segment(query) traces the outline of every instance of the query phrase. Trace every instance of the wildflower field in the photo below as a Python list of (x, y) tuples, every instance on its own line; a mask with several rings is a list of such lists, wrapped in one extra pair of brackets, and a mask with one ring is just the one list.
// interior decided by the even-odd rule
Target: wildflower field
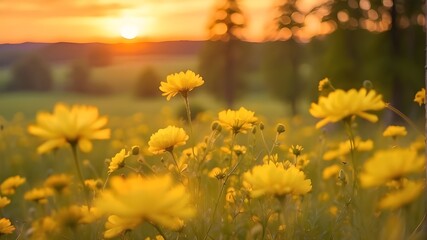
[[(368, 88), (336, 89), (327, 78), (319, 82), (319, 98), (307, 107), (305, 117), (295, 117), (261, 114), (253, 110), (249, 104), (232, 109), (209, 109), (195, 112), (192, 106), (199, 104), (193, 96), (204, 84), (203, 77), (191, 71), (169, 74), (159, 87), (159, 94), (165, 97), (162, 106), (152, 106), (151, 115), (139, 110), (119, 116), (105, 114), (95, 105), (57, 103), (30, 116), (17, 113), (11, 119), (0, 116), (0, 239), (343, 239), (425, 239), (423, 229), (425, 218), (425, 138), (422, 123), (410, 119), (389, 104), (377, 90)], [(414, 98), (406, 100), (420, 106), (419, 111), (424, 112), (425, 90), (414, 89)], [(386, 125), (383, 117), (387, 111), (399, 115), (404, 125)], [(183, 109), (182, 117), (172, 114), (171, 107)]]

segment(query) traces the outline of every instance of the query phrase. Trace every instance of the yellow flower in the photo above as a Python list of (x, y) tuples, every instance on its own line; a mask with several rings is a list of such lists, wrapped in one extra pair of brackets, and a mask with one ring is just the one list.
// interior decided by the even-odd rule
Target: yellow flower
[(333, 176), (338, 176), (338, 174), (341, 169), (341, 167), (339, 165), (335, 164), (325, 168), (322, 173), (322, 178), (326, 180), (332, 177)]
[(283, 196), (287, 194), (300, 195), (308, 193), (311, 189), (311, 180), (305, 178), (305, 173), (293, 166), (291, 166), (286, 170), (281, 164), (277, 165), (272, 163), (271, 163), (253, 167), (251, 171), (244, 173), (244, 185), (250, 192), (251, 197), (256, 198), (265, 195)]
[(3, 208), (9, 204), (10, 204), (11, 200), (6, 197), (0, 197), (0, 209)]
[(177, 94), (180, 93), (183, 97), (187, 97), (188, 92), (192, 90), (196, 87), (203, 85), (204, 83), (203, 79), (197, 73), (197, 75), (193, 72), (188, 69), (185, 73), (183, 72), (172, 74), (167, 76), (167, 82), (161, 82), (161, 86), (158, 88), (163, 92), (161, 96), (166, 96), (168, 101)]
[(328, 78), (323, 78), (325, 79), (320, 80), (318, 84), (318, 89), (320, 97), (321, 96), (328, 96), (329, 94), (330, 93), (334, 91), (335, 89), (332, 84), (329, 80)]
[(55, 190), (56, 192), (61, 193), (71, 184), (72, 180), (72, 176), (65, 174), (54, 174), (56, 175), (52, 175), (47, 178), (44, 183), (44, 186)]
[(375, 90), (368, 91), (363, 88), (358, 91), (354, 89), (352, 89), (346, 92), (340, 89), (333, 91), (326, 97), (323, 96), (319, 97), (318, 103), (312, 103), (309, 112), (310, 110), (311, 115), (317, 118), (324, 118), (316, 124), (316, 128), (320, 128), (329, 123), (337, 122), (345, 118), (350, 117), (355, 115), (372, 122), (378, 121), (378, 117), (376, 115), (365, 112), (372, 110), (380, 110), (384, 108), (385, 104), (382, 100), (382, 96), (376, 94)]
[(0, 186), (1, 192), (2, 194), (7, 195), (11, 195), (15, 193), (16, 188), (25, 183), (26, 179), (19, 176), (12, 176), (14, 177), (10, 177), (3, 181)]
[[(330, 151), (325, 152), (323, 156), (323, 160), (327, 160), (328, 161), (349, 154), (351, 151), (351, 145), (350, 140), (349, 140), (339, 143), (338, 149), (328, 150)], [(355, 150), (360, 152), (365, 151), (369, 151), (373, 149), (373, 141), (369, 139), (365, 141), (363, 141), (358, 137), (354, 138)]]
[(102, 188), (102, 180), (100, 179), (86, 179), (84, 182), (85, 186), (89, 188), (90, 190), (95, 191), (96, 191)]
[(65, 208), (61, 208), (55, 215), (55, 220), (61, 228), (67, 228), (76, 229), (76, 228), (81, 222), (84, 217), (84, 213), (82, 212), (82, 208), (76, 205), (72, 205), (70, 206)]
[(293, 144), (289, 149), (289, 153), (293, 154), (293, 155), (297, 156), (301, 155), (301, 152), (305, 149), (302, 146), (298, 145), (294, 146)]
[(230, 110), (226, 110), (219, 112), (218, 117), (219, 122), (221, 126), (233, 132), (233, 134), (236, 134), (240, 132), (245, 134), (248, 130), (252, 129), (253, 125), (258, 121), (257, 117), (254, 116), (255, 112), (249, 111), (243, 107), (241, 107), (238, 111)]
[(189, 137), (184, 130), (184, 129), (173, 126), (169, 126), (165, 128), (158, 130), (156, 133), (152, 134), (148, 143), (149, 147), (148, 149), (151, 153), (155, 154), (159, 154), (168, 151), (172, 151), (174, 147), (184, 145)]
[(54, 220), (51, 216), (47, 216), (32, 222), (31, 231), (32, 232), (31, 239), (38, 240), (43, 240), (51, 238), (56, 239), (52, 237), (54, 236), (59, 232), (58, 225), (55, 219)]
[(102, 217), (102, 213), (95, 207), (91, 206), (89, 209), (87, 205), (84, 205), (80, 206), (80, 211), (82, 212), (82, 216), (79, 222), (85, 224), (89, 224), (93, 222), (94, 222)]
[(421, 107), (421, 105), (426, 103), (425, 97), (426, 93), (425, 88), (422, 88), (421, 90), (416, 93), (414, 100), (414, 102), (417, 102)]
[(272, 155), (268, 156), (270, 155), (265, 155), (262, 160), (263, 163), (265, 164), (270, 162), (270, 161), (274, 163), (277, 163), (279, 158), (277, 153)]
[(234, 145), (233, 148), (233, 152), (237, 155), (235, 156), (239, 156), (245, 154), (246, 154), (247, 148), (245, 146), (241, 145)]
[(424, 182), (422, 181), (412, 182), (414, 181), (405, 181), (402, 188), (398, 190), (389, 193), (379, 201), (379, 208), (382, 209), (391, 209), (391, 210), (399, 208), (414, 201), (423, 191), (424, 186)]
[(208, 174), (209, 177), (218, 179), (219, 180), (225, 178), (227, 170), (229, 169), (226, 168), (222, 169), (218, 167), (216, 167), (212, 169)]
[(230, 203), (234, 203), (236, 198), (237, 192), (236, 194), (236, 190), (232, 187), (228, 187), (228, 189), (227, 189), (225, 198), (226, 202)]
[(107, 238), (113, 238), (119, 236), (119, 235), (132, 230), (136, 228), (142, 221), (141, 219), (137, 218), (124, 218), (114, 215), (110, 215), (112, 216), (109, 216), (105, 225), (106, 230), (107, 229), (104, 233), (104, 237)]
[(11, 234), (15, 229), (15, 227), (11, 224), (10, 220), (5, 218), (1, 218), (0, 221), (0, 236), (6, 234)]
[(32, 134), (46, 140), (43, 144), (39, 146), (37, 150), (39, 154), (42, 154), (69, 144), (77, 144), (82, 152), (90, 152), (92, 149), (91, 139), (108, 139), (110, 136), (110, 129), (102, 129), (108, 121), (106, 117), (100, 117), (96, 107), (80, 105), (73, 105), (71, 108), (61, 103), (55, 105), (53, 113), (41, 112), (37, 114), (36, 123), (37, 124), (28, 126), (28, 131)]
[(409, 149), (405, 149), (395, 148), (393, 149), (377, 151), (374, 156), (366, 161), (363, 167), (363, 170), (360, 176), (361, 185), (364, 187), (371, 187), (380, 186), (392, 180), (398, 179), (408, 174), (412, 173), (421, 172), (425, 167), (424, 163), (424, 159), (422, 156), (418, 156), (416, 151)]
[(116, 155), (112, 158), (108, 168), (109, 168), (108, 173), (109, 174), (110, 174), (115, 171), (123, 167), (124, 167), (125, 163), (124, 164), (125, 157), (126, 159), (129, 155), (130, 154), (125, 152), (127, 151), (124, 149), (122, 149), (119, 153), (115, 154)]
[(29, 201), (33, 201), (40, 204), (46, 204), (47, 202), (47, 198), (53, 195), (53, 190), (50, 188), (45, 187), (43, 188), (35, 188), (31, 190), (26, 192), (24, 195), (24, 199)]
[(304, 168), (310, 163), (310, 158), (309, 160), (307, 154), (304, 154), (299, 156), (296, 163), (296, 167), (299, 169), (303, 169)]
[(406, 128), (403, 126), (398, 126), (390, 125), (384, 130), (383, 135), (385, 137), (389, 137), (396, 138), (398, 136), (406, 136), (407, 134)]
[(132, 175), (126, 178), (116, 176), (110, 179), (110, 188), (101, 193), (100, 197), (95, 201), (95, 205), (101, 212), (118, 216), (121, 218), (125, 218), (145, 220), (172, 229), (177, 226), (182, 219), (188, 219), (194, 215), (194, 210), (190, 204), (190, 198), (183, 186), (174, 184), (170, 175), (144, 177), (137, 175)]

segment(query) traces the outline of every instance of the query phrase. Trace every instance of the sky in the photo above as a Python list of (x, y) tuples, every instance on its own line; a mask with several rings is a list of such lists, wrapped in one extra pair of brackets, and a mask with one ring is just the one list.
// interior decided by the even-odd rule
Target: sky
[[(207, 28), (209, 20), (221, 0), (0, 0), (0, 43), (41, 42), (57, 42), (61, 41), (74, 42), (118, 42), (129, 41), (120, 36), (121, 29), (125, 28), (130, 26), (138, 32), (135, 41), (195, 40), (204, 40), (208, 37)], [(248, 25), (245, 34), (245, 38), (250, 41), (261, 41), (264, 37), (266, 27), (274, 16), (273, 9), (278, 0), (240, 0), (241, 8), (246, 16)]]

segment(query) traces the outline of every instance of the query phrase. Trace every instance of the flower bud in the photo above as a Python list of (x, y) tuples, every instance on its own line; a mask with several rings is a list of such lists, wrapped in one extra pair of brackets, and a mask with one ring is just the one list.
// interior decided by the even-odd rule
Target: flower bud
[(220, 124), (216, 121), (212, 123), (211, 126), (211, 130), (214, 131), (221, 132), (222, 128)]
[(363, 87), (367, 89), (368, 91), (373, 89), (373, 85), (371, 81), (370, 80), (366, 80), (364, 81), (363, 82)]
[(257, 130), (256, 131), (256, 127), (255, 125), (252, 129), (252, 134), (256, 134)]
[(285, 132), (285, 126), (282, 124), (278, 124), (276, 130), (278, 134), (280, 134), (284, 132)]
[(139, 146), (132, 146), (131, 151), (132, 155), (139, 155), (140, 150)]
[(263, 123), (261, 121), (259, 124), (259, 127), (261, 131), (264, 130), (265, 127)]

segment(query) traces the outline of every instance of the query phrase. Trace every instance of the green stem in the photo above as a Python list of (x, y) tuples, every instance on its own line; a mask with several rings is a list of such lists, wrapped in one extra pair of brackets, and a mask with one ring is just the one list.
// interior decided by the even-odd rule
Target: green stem
[[(268, 158), (268, 162), (269, 164), (270, 160), (272, 160), (271, 154), (270, 152), (264, 136), (263, 131), (262, 129), (261, 132), (260, 130), (262, 140), (265, 148), (267, 152)], [(277, 135), (276, 138), (277, 140)]]
[[(221, 197), (223, 193), (229, 178), (235, 171), (240, 163), (241, 158), (239, 158), (239, 159), (236, 164), (235, 164), (231, 170), (225, 177), (219, 193), (215, 204), (214, 210), (211, 217), (209, 226), (207, 231), (203, 239), (205, 240), (208, 238), (209, 234), (210, 231), (213, 225), (213, 221), (215, 217)], [(232, 149), (234, 147), (234, 143), (235, 135), (233, 132), (231, 145)], [(233, 152), (231, 150), (231, 158)]]
[(187, 117), (187, 120), (189, 124), (190, 131), (191, 143), (192, 147), (192, 151), (193, 155), (197, 162), (197, 157), (195, 153), (195, 144), (193, 132), (192, 122), (191, 115), (191, 111), (189, 101), (187, 96), (183, 96), (184, 98), (185, 105)]
[(88, 208), (90, 208), (90, 204), (88, 192), (86, 187), (85, 186), (84, 180), (81, 169), (80, 164), (78, 159), (77, 150), (77, 144), (75, 143), (71, 143), (71, 145), (74, 161), (77, 171), (79, 179), (82, 185), (84, 193)]
[(356, 184), (357, 180), (356, 178), (357, 174), (356, 173), (355, 156), (355, 140), (351, 125), (351, 120), (347, 120), (349, 121), (345, 121), (345, 122), (350, 143), (351, 164), (352, 170), (352, 199), (351, 199), (352, 201), (355, 194), (356, 188)]
[(386, 103), (386, 108), (387, 108), (398, 115), (399, 116), (404, 120), (412, 127), (422, 136), (425, 136), (425, 134), (417, 127), (415, 123), (404, 114), (400, 111), (392, 106), (390, 103)]
[(160, 227), (159, 227), (155, 224), (150, 222), (151, 225), (155, 228), (156, 228), (156, 229), (161, 236), (162, 236), (164, 240), (167, 240), (167, 238), (163, 231), (162, 231)]
[(179, 171), (179, 166), (176, 160), (175, 156), (173, 152), (173, 150), (169, 150), (171, 151), (168, 151), (171, 155), (174, 163), (176, 167), (177, 171), (178, 173)]

